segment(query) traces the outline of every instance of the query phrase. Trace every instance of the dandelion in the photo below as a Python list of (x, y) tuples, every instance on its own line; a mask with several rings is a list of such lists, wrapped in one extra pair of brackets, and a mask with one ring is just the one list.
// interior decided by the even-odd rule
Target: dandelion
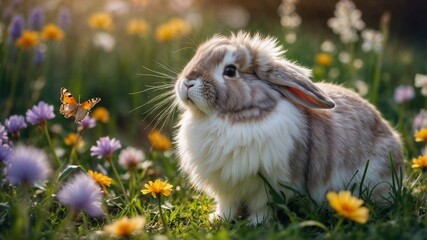
[(43, 151), (34, 147), (20, 145), (15, 148), (14, 149), (9, 158), (7, 167), (6, 168), (6, 180), (10, 183), (15, 185), (18, 184), (34, 184), (39, 183), (47, 179), (52, 172), (48, 162), (46, 153)]
[(88, 173), (91, 177), (102, 189), (106, 194), (107, 192), (106, 187), (109, 187), (112, 181), (112, 179), (105, 175), (101, 173), (95, 171), (89, 170), (88, 169)]
[(353, 2), (349, 0), (342, 0), (337, 2), (334, 14), (336, 16), (328, 20), (328, 26), (332, 29), (334, 33), (340, 35), (340, 38), (343, 43), (349, 43), (356, 42), (358, 39), (357, 31), (364, 29), (365, 25), (361, 18), (361, 11), (356, 8)]
[(144, 194), (149, 194), (151, 193), (154, 198), (159, 195), (169, 196), (171, 194), (173, 186), (166, 181), (164, 181), (164, 182), (159, 179), (158, 179), (154, 181), (156, 182), (149, 181), (149, 183), (144, 185), (145, 189), (144, 189), (140, 191)]
[(112, 29), (112, 25), (113, 21), (112, 22), (112, 17), (109, 13), (103, 12), (98, 12), (92, 15), (91, 15), (88, 22), (90, 27), (94, 29), (106, 30), (108, 31)]
[(162, 134), (157, 130), (153, 130), (149, 135), (148, 138), (152, 146), (155, 150), (162, 151), (168, 150), (172, 148), (172, 144), (169, 138), (166, 136)]
[(92, 113), (92, 117), (99, 121), (103, 123), (107, 123), (109, 120), (109, 112), (106, 108), (102, 107), (97, 107)]
[(7, 131), (12, 134), (12, 135), (15, 139), (19, 138), (19, 131), (27, 127), (27, 124), (25, 123), (25, 119), (23, 116), (19, 115), (13, 115), (6, 119), (5, 122), (5, 126)]
[(44, 12), (42, 8), (40, 7), (34, 7), (30, 12), (28, 19), (29, 28), (33, 30), (40, 30), (42, 27), (44, 23)]
[(104, 215), (101, 202), (102, 193), (100, 188), (92, 178), (86, 174), (82, 173), (78, 173), (73, 179), (67, 182), (57, 194), (57, 198), (61, 204), (68, 205), (75, 212), (83, 211), (87, 212), (91, 216), (96, 217)]
[(136, 216), (131, 218), (123, 217), (111, 224), (105, 226), (104, 228), (104, 232), (109, 235), (113, 237), (122, 238), (129, 238), (130, 236), (135, 234), (141, 231), (144, 227), (146, 223), (146, 219), (145, 218), (140, 216)]
[(39, 41), (39, 37), (37, 32), (34, 31), (24, 30), (21, 36), (17, 39), (16, 44), (19, 47), (21, 47), (25, 49), (29, 49), (34, 47), (38, 45)]
[(114, 138), (110, 139), (110, 137), (106, 136), (107, 137), (102, 137), (96, 142), (97, 144), (96, 146), (92, 146), (90, 150), (91, 152), (91, 156), (97, 156), (99, 160), (103, 157), (107, 157), (107, 158), (111, 157), (112, 153), (121, 148), (121, 146), (120, 141), (119, 141)]
[(41, 34), (43, 39), (45, 40), (54, 41), (62, 41), (64, 37), (64, 33), (57, 25), (50, 23), (44, 27)]
[(416, 74), (415, 79), (415, 86), (421, 88), (421, 93), (423, 96), (427, 96), (427, 75), (420, 74)]
[(130, 20), (127, 25), (127, 33), (131, 35), (137, 35), (141, 36), (147, 34), (149, 27), (148, 23), (144, 20), (135, 18), (135, 19)]
[(332, 56), (330, 54), (326, 53), (320, 53), (315, 56), (316, 63), (321, 66), (329, 66), (332, 62)]
[(52, 119), (55, 117), (53, 105), (49, 105), (44, 102), (45, 101), (40, 101), (37, 105), (33, 106), (32, 109), (27, 110), (26, 114), (26, 118), (27, 122), (33, 125), (44, 125), (44, 123), (48, 120)]
[(21, 16), (23, 15), (17, 15), (12, 18), (9, 28), (9, 35), (13, 42), (14, 42), (20, 38), (24, 30), (25, 22), (23, 17)]
[(166, 220), (164, 217), (161, 205), (161, 195), (168, 196), (171, 194), (173, 186), (166, 181), (162, 182), (160, 179), (156, 179), (154, 183), (150, 180), (149, 183), (144, 185), (145, 189), (140, 190), (144, 194), (150, 194), (150, 192), (155, 199), (158, 195), (158, 200), (159, 214), (163, 224), (165, 232), (167, 232), (167, 225)]
[(174, 40), (175, 39), (180, 36), (185, 35), (191, 32), (191, 28), (189, 24), (185, 21), (183, 19), (177, 18), (173, 18), (166, 23), (159, 26), (156, 30), (156, 39), (161, 42), (165, 42)]
[(335, 192), (331, 192), (327, 193), (326, 197), (332, 209), (336, 211), (338, 215), (356, 222), (363, 224), (367, 222), (369, 217), (369, 212), (368, 208), (362, 206), (364, 203), (364, 201), (353, 196), (352, 196), (350, 191), (341, 191), (337, 193)]
[(115, 38), (110, 34), (105, 32), (101, 32), (99, 33), (98, 33), (94, 36), (93, 41), (94, 46), (98, 47), (107, 52), (111, 52), (114, 49), (115, 45)]
[(412, 166), (410, 167), (415, 168), (419, 168), (423, 169), (427, 167), (427, 156), (425, 155), (423, 156), (419, 156), (418, 158), (414, 158), (412, 161)]
[(61, 8), (58, 17), (57, 22), (58, 26), (62, 29), (68, 29), (71, 23), (71, 14), (68, 8)]
[(78, 123), (79, 127), (83, 129), (90, 129), (95, 127), (96, 125), (96, 119), (88, 116), (87, 116), (79, 122)]
[(383, 45), (384, 38), (381, 32), (370, 29), (367, 29), (362, 32), (362, 37), (364, 41), (362, 45), (362, 50), (366, 52), (370, 52), (372, 51), (376, 53), (377, 53), (381, 52)]
[(423, 128), (415, 132), (414, 137), (415, 137), (415, 141), (418, 142), (422, 142), (426, 140), (427, 140), (427, 128)]
[(119, 155), (119, 164), (125, 168), (130, 169), (135, 169), (138, 164), (142, 162), (145, 157), (145, 155), (143, 151), (135, 148), (133, 147), (127, 147), (126, 149), (122, 150), (120, 154)]
[(415, 93), (413, 87), (408, 85), (399, 85), (395, 90), (394, 95), (394, 99), (396, 103), (403, 103), (408, 101), (414, 98), (415, 97)]

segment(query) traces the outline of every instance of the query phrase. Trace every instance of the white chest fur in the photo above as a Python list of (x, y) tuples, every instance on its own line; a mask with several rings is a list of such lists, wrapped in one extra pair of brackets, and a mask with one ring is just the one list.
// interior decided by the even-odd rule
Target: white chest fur
[(299, 111), (290, 103), (281, 101), (270, 115), (258, 122), (238, 123), (233, 123), (215, 116), (208, 116), (204, 118), (198, 118), (188, 111), (183, 113), (177, 137), (177, 143), (181, 166), (182, 170), (187, 173), (192, 183), (200, 190), (210, 192), (214, 195), (220, 192), (235, 191), (244, 192), (243, 186), (251, 187), (250, 181), (254, 179), (258, 172), (267, 173), (269, 178), (284, 183), (288, 182), (290, 177), (290, 170), (288, 164), (288, 158), (294, 147), (294, 140), (300, 137), (300, 130), (305, 124), (304, 119)]

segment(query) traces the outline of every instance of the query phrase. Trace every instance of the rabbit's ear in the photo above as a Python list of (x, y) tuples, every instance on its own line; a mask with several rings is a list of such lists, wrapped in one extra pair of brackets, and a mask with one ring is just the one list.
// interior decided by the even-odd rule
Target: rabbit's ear
[(326, 109), (334, 108), (335, 102), (309, 80), (310, 71), (306, 69), (291, 63), (284, 61), (273, 65), (266, 71), (256, 71), (256, 73), (261, 79), (266, 81), (277, 87), (278, 90), (291, 101), (309, 108)]

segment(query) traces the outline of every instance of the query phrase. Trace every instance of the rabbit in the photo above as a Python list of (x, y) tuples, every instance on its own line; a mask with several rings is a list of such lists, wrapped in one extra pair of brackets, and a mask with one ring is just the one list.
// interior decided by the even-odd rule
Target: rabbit
[(284, 51), (275, 38), (240, 31), (226, 36), (216, 35), (199, 46), (194, 56), (178, 75), (174, 85), (175, 97), (179, 105), (180, 115), (175, 136), (176, 150), (180, 168), (194, 187), (215, 199), (217, 209), (210, 216), (211, 221), (219, 218), (229, 220), (235, 219), (243, 205), (247, 212), (249, 224), (256, 225), (271, 221), (274, 217), (268, 203), (269, 199), (265, 183), (259, 174), (263, 176), (275, 190), (284, 192), (289, 200), (295, 193), (282, 186), (289, 186), (308, 195), (317, 203), (324, 203), (326, 192), (343, 190), (352, 182), (360, 183), (368, 159), (369, 165), (364, 182), (365, 186), (374, 187), (373, 199), (380, 200), (389, 193), (392, 180), (391, 158), (395, 169), (403, 168), (403, 153), (399, 135), (383, 118), (376, 108), (353, 91), (341, 86), (328, 83), (313, 83), (310, 79), (311, 71), (284, 58)]

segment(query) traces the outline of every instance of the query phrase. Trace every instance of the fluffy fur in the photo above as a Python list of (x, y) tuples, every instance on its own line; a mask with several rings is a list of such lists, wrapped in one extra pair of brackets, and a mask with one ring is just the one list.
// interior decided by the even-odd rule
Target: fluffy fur
[(243, 205), (247, 207), (250, 223), (257, 224), (270, 220), (272, 216), (267, 205), (268, 198), (264, 183), (257, 173), (262, 173), (276, 190), (283, 191), (289, 196), (293, 194), (279, 185), (288, 185), (301, 192), (305, 192), (318, 202), (324, 201), (326, 191), (343, 189), (355, 174), (354, 182), (360, 182), (366, 162), (370, 160), (365, 185), (372, 187), (378, 184), (374, 191), (374, 198), (379, 199), (389, 191), (391, 179), (390, 154), (396, 167), (400, 168), (403, 164), (401, 145), (398, 134), (392, 129), (373, 106), (350, 90), (331, 84), (314, 84), (309, 79), (310, 71), (283, 58), (284, 52), (274, 39), (241, 33), (228, 37), (216, 36), (201, 45), (194, 56), (179, 76), (174, 89), (182, 112), (176, 139), (181, 168), (196, 188), (215, 198), (218, 205), (211, 218), (233, 219)]

